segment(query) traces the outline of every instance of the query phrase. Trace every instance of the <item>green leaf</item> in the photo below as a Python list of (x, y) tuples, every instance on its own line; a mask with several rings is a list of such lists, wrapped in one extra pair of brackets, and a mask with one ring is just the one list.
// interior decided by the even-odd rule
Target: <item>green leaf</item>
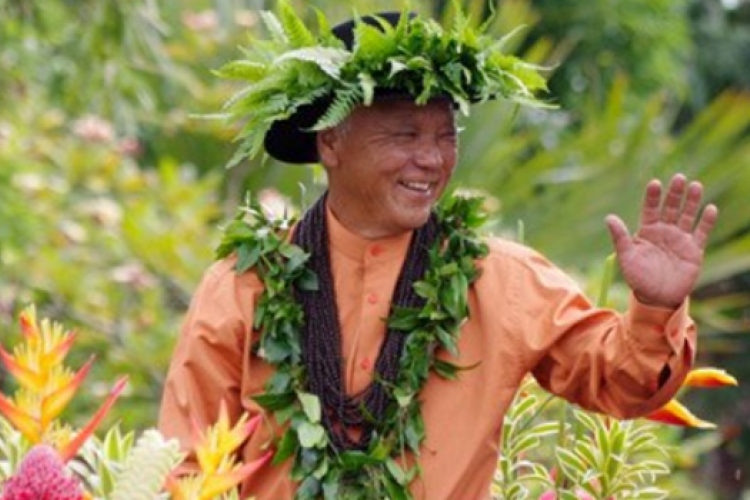
[(345, 50), (334, 48), (317, 46), (313, 47), (299, 49), (285, 53), (275, 60), (275, 65), (285, 61), (294, 60), (305, 61), (313, 63), (321, 70), (335, 79), (339, 80), (341, 69), (351, 58), (351, 53)]
[(303, 273), (297, 281), (296, 283), (298, 287), (302, 290), (307, 291), (317, 291), (319, 288), (318, 278), (316, 274), (312, 271), (306, 268)]
[(561, 447), (557, 447), (556, 454), (559, 464), (567, 477), (576, 482), (587, 472), (586, 464), (574, 453), (567, 449)]
[(433, 366), (436, 372), (442, 377), (449, 380), (457, 380), (460, 372), (474, 369), (481, 364), (481, 360), (471, 365), (466, 366), (462, 366), (443, 360), (436, 358), (433, 362)]
[(280, 0), (278, 4), (279, 10), (279, 17), (285, 33), (291, 45), (296, 48), (306, 47), (315, 45), (316, 41), (315, 36), (311, 33), (297, 14), (287, 0)]
[(305, 478), (301, 483), (298, 488), (295, 496), (295, 500), (316, 500), (321, 491), (321, 484), (319, 480), (311, 475)]
[(238, 249), (237, 253), (236, 272), (240, 275), (256, 265), (261, 253), (259, 245), (252, 243), (243, 243)]
[(408, 485), (407, 476), (399, 465), (392, 459), (388, 459), (385, 463), (386, 467), (388, 471), (396, 482), (400, 485), (404, 486)]
[(537, 447), (541, 444), (541, 440), (533, 435), (521, 435), (520, 439), (516, 442), (514, 444), (511, 450), (510, 455), (514, 457), (521, 456), (524, 452), (528, 451)]
[(304, 422), (297, 428), (297, 433), (300, 445), (304, 448), (316, 448), (325, 446), (327, 443), (326, 431), (322, 425), (316, 423)]
[(413, 284), (414, 291), (420, 296), (428, 300), (437, 300), (437, 292), (434, 286), (425, 281), (418, 281)]
[(384, 485), (385, 485), (389, 500), (411, 500), (412, 497), (408, 490), (406, 486), (400, 484), (391, 477), (385, 475), (384, 480)]
[(295, 394), (291, 392), (287, 393), (275, 394), (266, 393), (250, 397), (254, 400), (254, 401), (267, 410), (276, 411), (286, 408), (293, 404), (295, 400)]
[(393, 395), (396, 400), (400, 408), (406, 408), (411, 402), (416, 394), (415, 392), (409, 391), (407, 392), (404, 388), (398, 387), (393, 391)]
[(279, 442), (278, 447), (272, 461), (273, 465), (278, 465), (286, 460), (295, 453), (298, 448), (299, 444), (296, 438), (296, 433), (291, 429), (287, 429)]
[(412, 308), (400, 307), (394, 306), (393, 310), (388, 319), (388, 326), (394, 330), (411, 331), (419, 326), (418, 310)]
[(359, 469), (364, 466), (381, 464), (385, 461), (360, 451), (346, 451), (339, 455), (338, 459), (344, 469), (349, 470)]
[(441, 326), (437, 326), (435, 331), (438, 338), (441, 344), (452, 356), (457, 357), (459, 354), (456, 338), (443, 327)]
[(410, 449), (414, 451), (418, 450), (425, 436), (424, 422), (419, 412), (412, 414), (408, 417), (404, 431), (405, 438)]
[(368, 451), (368, 455), (373, 458), (379, 461), (379, 462), (385, 460), (390, 454), (392, 447), (384, 440), (380, 438), (376, 439), (374, 438), (372, 442)]
[(329, 474), (329, 476), (324, 480), (323, 486), (324, 500), (339, 500), (339, 483), (338, 478), (333, 476)]
[(213, 73), (221, 78), (230, 79), (239, 79), (254, 82), (260, 80), (268, 74), (268, 69), (267, 65), (252, 61), (242, 60), (235, 60), (221, 67), (218, 71), (214, 71)]
[(317, 395), (310, 393), (299, 392), (298, 397), (302, 405), (303, 410), (311, 423), (319, 423), (321, 418), (321, 406), (320, 401)]
[(458, 380), (458, 371), (457, 367), (453, 364), (449, 362), (443, 361), (436, 358), (433, 362), (433, 367), (437, 374), (441, 377), (447, 380)]

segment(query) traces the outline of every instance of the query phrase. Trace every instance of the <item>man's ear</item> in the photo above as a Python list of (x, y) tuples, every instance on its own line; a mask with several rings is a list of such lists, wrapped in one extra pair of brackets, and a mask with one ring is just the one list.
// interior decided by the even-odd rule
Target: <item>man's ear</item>
[(338, 152), (337, 147), (339, 143), (338, 138), (338, 131), (334, 128), (328, 128), (321, 131), (316, 134), (316, 143), (320, 161), (327, 168), (334, 168), (338, 166)]

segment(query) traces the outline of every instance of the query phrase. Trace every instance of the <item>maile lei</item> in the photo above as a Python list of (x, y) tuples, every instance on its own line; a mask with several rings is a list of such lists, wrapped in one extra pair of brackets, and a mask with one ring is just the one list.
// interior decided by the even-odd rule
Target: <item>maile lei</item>
[(322, 408), (318, 397), (307, 390), (307, 374), (303, 364), (299, 333), (304, 320), (302, 308), (295, 300), (294, 289), (317, 290), (317, 278), (305, 265), (309, 255), (289, 241), (288, 234), (295, 221), (285, 216), (277, 219), (267, 216), (257, 201), (249, 199), (226, 229), (216, 255), (220, 258), (236, 253), (236, 273), (243, 273), (251, 269), (263, 280), (264, 290), (255, 310), (254, 329), (260, 333), (256, 351), (276, 369), (265, 385), (265, 392), (252, 399), (273, 414), (280, 425), (290, 424), (278, 443), (273, 462), (278, 464), (293, 456), (292, 479), (300, 483), (294, 500), (356, 500), (379, 499), (412, 500), (408, 485), (420, 474), (418, 459), (425, 432), (419, 395), (431, 371), (446, 379), (456, 379), (462, 367), (436, 357), (441, 348), (457, 357), (460, 327), (468, 319), (467, 290), (480, 274), (475, 262), (487, 254), (487, 248), (475, 231), (486, 219), (480, 210), (481, 198), (445, 197), (436, 208), (439, 235), (429, 253), (429, 267), (423, 279), (414, 283), (414, 291), (426, 301), (423, 308), (392, 308), (387, 325), (408, 335), (400, 361), (398, 377), (389, 389), (392, 401), (381, 420), (375, 423), (375, 431), (367, 450), (336, 451), (329, 443), (329, 436), (321, 421)]

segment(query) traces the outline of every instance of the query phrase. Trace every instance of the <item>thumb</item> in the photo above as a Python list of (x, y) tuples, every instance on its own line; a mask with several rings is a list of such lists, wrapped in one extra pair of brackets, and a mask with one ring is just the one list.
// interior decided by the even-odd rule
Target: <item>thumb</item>
[(623, 255), (633, 246), (632, 239), (624, 222), (618, 216), (610, 214), (605, 219), (607, 226), (608, 227), (615, 251), (619, 255)]

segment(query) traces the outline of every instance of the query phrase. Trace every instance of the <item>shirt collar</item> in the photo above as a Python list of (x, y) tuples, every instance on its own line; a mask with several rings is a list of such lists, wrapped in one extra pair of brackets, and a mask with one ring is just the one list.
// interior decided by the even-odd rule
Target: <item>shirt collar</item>
[(409, 231), (402, 234), (390, 237), (375, 239), (367, 239), (348, 229), (341, 224), (326, 204), (326, 219), (329, 236), (329, 245), (331, 249), (357, 261), (363, 261), (367, 256), (374, 257), (383, 257), (394, 258), (405, 255), (412, 238), (414, 231)]

